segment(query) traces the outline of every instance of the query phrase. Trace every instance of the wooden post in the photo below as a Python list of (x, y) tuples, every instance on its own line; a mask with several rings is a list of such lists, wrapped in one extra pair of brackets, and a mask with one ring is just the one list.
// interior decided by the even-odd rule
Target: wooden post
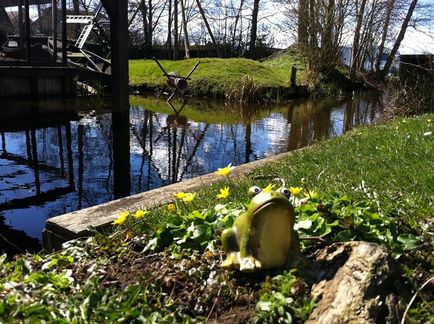
[(291, 87), (295, 87), (296, 85), (296, 79), (297, 69), (293, 64), (291, 67), (291, 72), (290, 85)]
[(128, 76), (128, 6), (126, 0), (121, 1), (117, 0), (101, 0), (106, 9), (110, 17), (112, 64), (112, 120), (113, 142), (114, 164), (114, 184), (115, 198), (120, 198), (130, 194), (130, 156), (129, 133), (129, 99)]
[(53, 54), (52, 59), (55, 63), (57, 60), (57, 39), (58, 27), (57, 29), (58, 24), (57, 5), (57, 0), (52, 0), (52, 23), (53, 43)]
[(62, 20), (62, 61), (63, 65), (67, 66), (67, 35), (66, 16), (66, 0), (61, 0)]
[(24, 43), (24, 39), (23, 20), (23, 0), (19, 0), (18, 3), (18, 20), (19, 38), (20, 41), (19, 44), (21, 47)]
[(25, 10), (25, 29), (26, 49), (26, 57), (27, 63), (31, 63), (32, 59), (31, 58), (31, 46), (30, 29), (30, 25), (29, 0), (25, 0), (24, 2)]

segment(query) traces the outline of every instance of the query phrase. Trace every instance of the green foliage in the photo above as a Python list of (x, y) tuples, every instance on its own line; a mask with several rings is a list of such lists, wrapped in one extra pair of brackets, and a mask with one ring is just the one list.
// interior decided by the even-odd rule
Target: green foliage
[(300, 278), (295, 275), (295, 271), (293, 270), (267, 279), (262, 286), (260, 293), (260, 300), (256, 306), (256, 316), (253, 323), (291, 323), (294, 321), (298, 322), (306, 320), (315, 306), (315, 302), (309, 295), (308, 285)]
[[(328, 242), (336, 242), (356, 240), (363, 240), (382, 244), (392, 251), (393, 255), (397, 258), (405, 251), (416, 249), (423, 245), (421, 238), (409, 233), (399, 233), (395, 220), (391, 217), (379, 212), (376, 202), (368, 199), (364, 200), (353, 200), (347, 195), (340, 195), (337, 193), (332, 193), (321, 199), (317, 197), (312, 197), (298, 201), (298, 204), (295, 209), (297, 220), (296, 228), (302, 237), (320, 237), (324, 239)], [(301, 241), (306, 247), (313, 244), (311, 241)]]
[[(105, 278), (106, 267), (109, 262), (109, 256), (106, 249), (101, 249), (98, 239), (92, 238), (85, 242), (81, 241), (70, 242), (65, 250), (50, 255), (34, 258), (28, 255), (11, 262), (6, 262), (5, 256), (0, 257), (1, 266), (0, 289), (0, 317), (6, 322), (27, 322), (32, 323), (43, 322), (70, 323), (137, 322), (158, 322), (177, 323), (181, 321), (196, 322), (187, 315), (181, 313), (172, 305), (164, 304), (160, 286), (143, 283), (139, 277), (137, 283), (129, 286), (124, 289), (109, 284)], [(83, 268), (87, 278), (76, 278), (77, 273), (83, 272)], [(120, 249), (127, 252), (127, 247), (116, 249), (117, 254), (121, 253)]]
[(244, 210), (237, 204), (231, 203), (227, 205), (217, 205), (216, 207), (203, 210), (194, 210), (190, 212), (185, 208), (185, 212), (178, 210), (168, 218), (166, 223), (162, 224), (155, 232), (154, 236), (149, 242), (145, 250), (163, 249), (167, 247), (172, 251), (173, 256), (180, 257), (180, 251), (186, 252), (191, 250), (204, 251), (205, 249), (214, 250), (218, 236), (222, 229), (232, 226), (234, 219)]

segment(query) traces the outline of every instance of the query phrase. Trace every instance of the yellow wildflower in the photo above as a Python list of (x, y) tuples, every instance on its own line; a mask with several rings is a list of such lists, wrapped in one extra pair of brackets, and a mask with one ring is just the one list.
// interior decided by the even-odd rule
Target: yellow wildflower
[(303, 188), (299, 187), (290, 187), (289, 190), (292, 196), (299, 196), (303, 190)]
[(430, 123), (432, 122), (432, 119), (427, 119), (427, 122)]
[(171, 212), (175, 212), (176, 210), (176, 205), (172, 203), (170, 203), (167, 205), (167, 209)]
[(215, 172), (219, 175), (223, 176), (227, 176), (234, 167), (231, 166), (231, 163), (229, 163), (226, 167), (222, 168), (217, 168), (219, 169)]
[(319, 198), (319, 194), (313, 190), (309, 190), (306, 194), (305, 192), (305, 196), (310, 198), (313, 199), (317, 199)]
[(229, 187), (225, 187), (222, 189), (220, 189), (220, 193), (217, 196), (217, 198), (221, 198), (223, 199), (228, 197), (229, 195)]
[(182, 198), (182, 201), (185, 202), (190, 202), (195, 198), (196, 194), (197, 193), (186, 193), (184, 198)]
[(187, 195), (187, 194), (183, 192), (179, 192), (174, 194), (175, 198), (177, 198), (179, 200), (183, 200)]
[(118, 218), (113, 221), (113, 224), (122, 225), (127, 219), (129, 215), (129, 212), (127, 211), (123, 211), (125, 212), (122, 212)]
[(137, 210), (134, 215), (135, 218), (140, 219), (144, 217), (148, 212), (147, 210)]
[(265, 192), (271, 192), (274, 188), (276, 185), (274, 184), (271, 184), (267, 185), (267, 187), (263, 188), (262, 191)]

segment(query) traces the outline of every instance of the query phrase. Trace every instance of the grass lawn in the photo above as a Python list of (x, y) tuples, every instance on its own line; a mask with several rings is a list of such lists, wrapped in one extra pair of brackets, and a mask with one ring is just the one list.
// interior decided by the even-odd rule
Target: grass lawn
[(306, 149), (297, 151), (279, 164), (270, 166), (265, 170), (261, 170), (259, 173), (282, 175), (293, 184), (298, 184), (302, 178), (312, 187), (322, 192), (340, 191), (356, 197), (367, 197), (377, 200), (384, 212), (398, 217), (402, 217), (417, 229), (423, 221), (434, 218), (434, 124), (432, 115), (425, 115), (409, 119), (400, 119), (387, 124), (376, 126), (359, 127), (345, 135)]
[[(434, 114), (395, 120), (382, 125), (357, 128), (343, 136), (294, 152), (276, 163), (270, 164), (242, 179), (225, 179), (222, 183), (204, 189), (189, 199), (145, 213), (132, 211), (119, 220), (114, 232), (97, 235), (85, 241), (71, 242), (66, 250), (48, 255), (24, 255), (11, 262), (0, 257), (0, 317), (6, 321), (51, 322), (191, 322), (215, 319), (221, 322), (233, 319), (244, 322), (256, 317), (259, 321), (276, 322), (279, 317), (303, 321), (315, 305), (315, 301), (309, 296), (309, 285), (303, 276), (291, 271), (282, 271), (268, 274), (272, 279), (259, 275), (242, 275), (222, 270), (219, 265), (222, 254), (219, 244), (219, 234), (223, 228), (231, 226), (234, 218), (241, 213), (248, 199), (245, 193), (247, 188), (255, 184), (263, 188), (277, 177), (284, 179), (295, 197), (297, 222), (304, 224), (299, 235), (321, 235), (328, 243), (345, 240), (368, 240), (384, 245), (400, 264), (402, 288), (390, 287), (398, 294), (401, 310), (406, 307), (411, 296), (429, 276), (433, 276), (434, 186)], [(411, 323), (432, 321), (433, 306), (432, 293), (429, 289), (420, 292), (407, 318)], [(215, 198), (224, 185), (230, 188), (229, 198)], [(302, 246), (305, 252), (317, 248), (312, 242)]]
[[(163, 60), (159, 60), (160, 63), (167, 72), (176, 72), (185, 77), (199, 60), (200, 64), (191, 77), (189, 83), (191, 92), (193, 96), (207, 96), (224, 98), (225, 93), (241, 86), (246, 82), (244, 78), (248, 75), (256, 87), (273, 88), (283, 88), (288, 87), (290, 78), (291, 64), (297, 64), (301, 67), (301, 62), (287, 55), (284, 55), (280, 57), (261, 62), (243, 58), (231, 58), (225, 59), (213, 58), (188, 59), (179, 61)], [(152, 90), (163, 89), (167, 89), (166, 80), (162, 72), (154, 60), (130, 60), (129, 64), (130, 74), (130, 85), (136, 88)]]

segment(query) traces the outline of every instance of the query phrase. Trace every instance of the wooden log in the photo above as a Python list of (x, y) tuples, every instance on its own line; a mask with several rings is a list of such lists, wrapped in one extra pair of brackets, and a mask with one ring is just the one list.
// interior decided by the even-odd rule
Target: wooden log
[(395, 264), (386, 249), (377, 244), (368, 242), (346, 242), (333, 244), (317, 252), (311, 270), (316, 283), (310, 292), (317, 300), (317, 305), (305, 323), (315, 324), (346, 323), (397, 323), (397, 303), (391, 288), (397, 272)]

